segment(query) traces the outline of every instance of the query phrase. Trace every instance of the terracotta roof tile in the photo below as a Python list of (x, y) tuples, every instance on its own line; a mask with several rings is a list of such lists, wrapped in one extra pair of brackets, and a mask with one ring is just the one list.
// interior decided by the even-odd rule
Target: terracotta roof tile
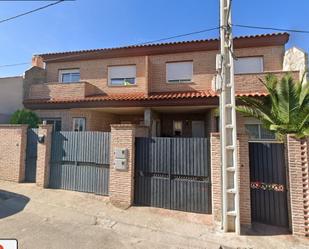
[[(91, 96), (81, 99), (73, 99), (75, 98), (69, 99), (31, 99), (24, 101), (27, 103), (43, 103), (47, 104), (60, 103), (76, 103), (89, 102), (112, 101), (137, 101), (141, 100), (145, 101), (150, 100), (160, 100), (191, 99), (196, 99), (218, 97), (219, 94), (211, 90), (207, 91), (201, 91), (179, 92), (162, 92), (152, 93), (147, 96), (146, 94), (142, 93), (118, 94), (103, 95)], [(267, 93), (251, 92), (245, 93), (237, 93), (236, 96), (243, 96), (260, 97), (267, 96)]]
[[(210, 39), (204, 39), (194, 40), (180, 41), (170, 42), (156, 43), (142, 44), (123, 46), (107, 48), (90, 49), (73, 51), (56, 52), (37, 54), (39, 56), (46, 57), (44, 56), (55, 55), (68, 55), (84, 53), (89, 53), (96, 52), (113, 50), (122, 49), (138, 48), (143, 47), (153, 47), (169, 45), (185, 44), (190, 43), (200, 43), (214, 41), (219, 41), (219, 39), (217, 38), (214, 38)], [(268, 33), (264, 34), (250, 35), (240, 36), (234, 37), (234, 40), (247, 39), (262, 38), (266, 38), (275, 36), (279, 36), (288, 35), (288, 33), (284, 32), (279, 32), (277, 33)]]

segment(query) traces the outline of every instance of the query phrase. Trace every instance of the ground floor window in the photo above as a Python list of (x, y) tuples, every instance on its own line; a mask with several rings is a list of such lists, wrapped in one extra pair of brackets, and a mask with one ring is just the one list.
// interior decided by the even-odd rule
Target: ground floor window
[(44, 123), (53, 125), (53, 131), (61, 131), (62, 123), (61, 118), (42, 118), (42, 120)]
[(86, 119), (84, 118), (73, 118), (73, 131), (77, 131), (77, 132), (81, 131), (85, 131)]
[(173, 130), (174, 136), (182, 136), (183, 132), (183, 128), (182, 121), (173, 121)]
[(272, 132), (264, 128), (263, 128), (261, 124), (246, 124), (245, 127), (248, 134), (250, 140), (275, 140), (275, 134)]

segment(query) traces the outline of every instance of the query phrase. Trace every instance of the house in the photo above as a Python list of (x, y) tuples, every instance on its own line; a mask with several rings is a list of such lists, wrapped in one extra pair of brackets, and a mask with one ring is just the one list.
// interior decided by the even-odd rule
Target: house
[[(44, 54), (38, 55), (33, 58), (33, 68), (26, 72), (26, 94), (24, 103), (26, 107), (36, 111), (41, 119), (53, 124), (56, 130), (68, 131), (72, 130), (85, 131), (110, 131), (110, 124), (125, 123), (145, 124), (151, 126), (151, 136), (177, 137), (207, 137), (209, 132), (219, 130), (215, 111), (218, 106), (218, 94), (214, 91), (215, 57), (218, 52), (219, 40), (201, 40), (195, 41), (104, 49)], [(235, 38), (235, 54), (238, 58), (235, 62), (235, 80), (237, 97), (243, 95), (259, 97), (266, 95), (265, 90), (259, 80), (269, 73), (273, 73), (278, 76), (283, 76), (283, 62), (285, 50), (284, 46), (287, 42), (289, 34), (277, 34), (250, 36)], [(244, 132), (243, 120), (238, 120), (238, 132)], [(249, 126), (252, 131), (260, 128), (249, 119)]]
[[(229, 197), (238, 193), (234, 186), (227, 182), (227, 189), (222, 189), (222, 181), (220, 159), (220, 143), (218, 118), (219, 94), (215, 91), (216, 57), (219, 47), (219, 39), (189, 41), (54, 53), (35, 55), (32, 60), (33, 67), (25, 72), (24, 87), (24, 105), (38, 114), (44, 124), (38, 131), (40, 138), (45, 138), (37, 148), (37, 165), (26, 162), (25, 170), (39, 186), (68, 189), (109, 195), (113, 204), (126, 208), (134, 204), (208, 214), (214, 225), (222, 222), (222, 194), (224, 190)], [(295, 234), (309, 236), (309, 212), (308, 173), (309, 142), (288, 137), (285, 144), (276, 142), (274, 135), (263, 128), (257, 120), (237, 115), (238, 155), (240, 214), (230, 211), (233, 207), (225, 207), (229, 220), (239, 219), (242, 226), (250, 226), (254, 221), (289, 228)], [(298, 80), (307, 57), (298, 50), (286, 52), (285, 46), (289, 38), (288, 33), (278, 33), (238, 37), (234, 38), (236, 96), (264, 97), (268, 94), (260, 80), (270, 73), (280, 77), (288, 72)], [(28, 140), (37, 144), (36, 134), (28, 132)], [(296, 66), (294, 61), (301, 57), (304, 61)], [(229, 172), (235, 172), (235, 168), (229, 167)], [(30, 158), (32, 147), (26, 157)]]
[(12, 114), (13, 113), (17, 110), (23, 108), (23, 77), (21, 76), (16, 76), (12, 77), (8, 77), (0, 78), (0, 123), (8, 123), (9, 120)]

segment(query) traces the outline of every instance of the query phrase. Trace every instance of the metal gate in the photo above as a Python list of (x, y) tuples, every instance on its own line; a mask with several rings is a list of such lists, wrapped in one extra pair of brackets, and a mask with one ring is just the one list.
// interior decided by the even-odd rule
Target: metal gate
[(34, 182), (36, 181), (36, 177), (37, 157), (37, 151), (38, 135), (38, 131), (37, 127), (32, 129), (28, 129), (27, 134), (27, 138), (26, 157), (25, 176), (25, 181), (28, 182)]
[(51, 165), (49, 186), (52, 188), (58, 188), (83, 192), (89, 192), (104, 195), (108, 195), (109, 171), (110, 136), (110, 133), (106, 132), (54, 132), (52, 138), (52, 144)]
[(203, 213), (211, 213), (211, 196), (209, 176), (209, 163), (208, 140), (204, 138), (136, 138), (135, 145), (136, 143), (136, 159), (135, 188), (135, 204), (192, 212)]
[(259, 222), (272, 225), (288, 227), (287, 191), (286, 186), (286, 172), (284, 150), (284, 145), (280, 143), (249, 143), (250, 162), (251, 198), (252, 221)]

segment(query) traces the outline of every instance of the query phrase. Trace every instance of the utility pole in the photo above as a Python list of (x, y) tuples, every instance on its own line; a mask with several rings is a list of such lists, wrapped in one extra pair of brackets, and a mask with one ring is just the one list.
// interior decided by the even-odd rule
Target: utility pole
[(220, 53), (217, 57), (216, 65), (217, 69), (216, 88), (220, 95), (220, 128), (221, 146), (222, 200), (222, 227), (225, 232), (236, 232), (236, 234), (240, 234), (239, 205), (239, 190), (238, 181), (239, 171), (237, 161), (237, 142), (236, 121), (235, 98), (234, 73), (233, 43), (231, 21), (231, 0), (220, 0)]

